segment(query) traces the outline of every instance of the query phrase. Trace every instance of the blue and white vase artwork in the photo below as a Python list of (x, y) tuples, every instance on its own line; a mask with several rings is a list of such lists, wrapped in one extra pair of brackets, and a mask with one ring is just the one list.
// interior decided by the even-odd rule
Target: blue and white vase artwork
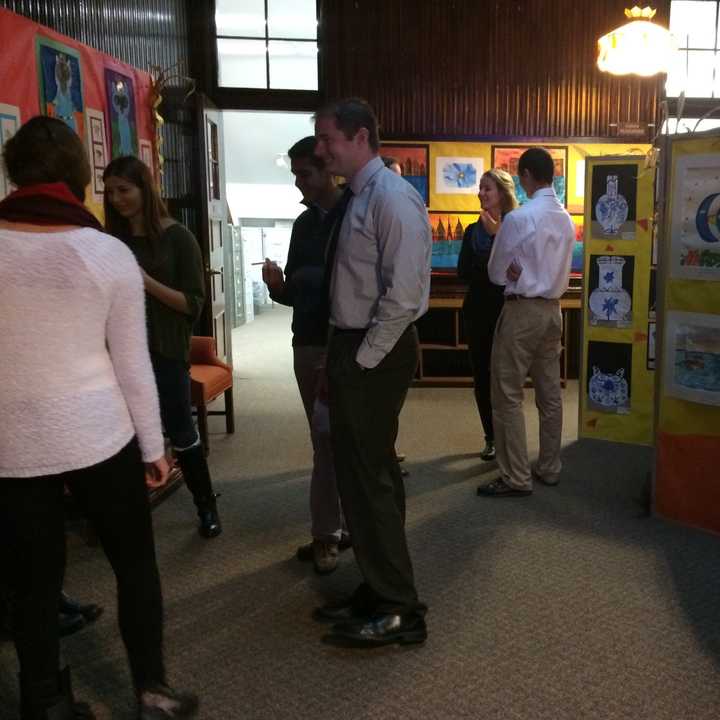
[(629, 293), (622, 287), (622, 275), (625, 259), (619, 256), (602, 256), (597, 259), (599, 274), (598, 287), (592, 291), (589, 298), (590, 318), (590, 325), (601, 325), (615, 327), (627, 327), (631, 325), (632, 319), (632, 299)]
[(629, 398), (628, 383), (624, 376), (624, 369), (620, 368), (614, 373), (603, 373), (597, 366), (593, 366), (593, 374), (589, 382), (589, 400), (599, 409), (611, 412), (621, 412), (629, 410)]
[(606, 193), (599, 198), (595, 206), (596, 218), (603, 230), (604, 234), (612, 236), (617, 235), (620, 231), (628, 216), (629, 208), (626, 198), (618, 192), (618, 176), (610, 174), (606, 180)]

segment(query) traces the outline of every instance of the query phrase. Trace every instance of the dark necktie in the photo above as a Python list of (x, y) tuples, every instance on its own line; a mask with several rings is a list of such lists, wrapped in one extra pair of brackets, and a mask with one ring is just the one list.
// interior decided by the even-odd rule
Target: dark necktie
[(339, 236), (343, 221), (344, 216), (353, 194), (349, 186), (345, 190), (337, 205), (331, 210), (332, 216), (332, 223), (329, 240), (327, 245), (325, 254), (324, 287), (324, 295), (329, 301), (332, 276), (334, 269), (335, 258)]

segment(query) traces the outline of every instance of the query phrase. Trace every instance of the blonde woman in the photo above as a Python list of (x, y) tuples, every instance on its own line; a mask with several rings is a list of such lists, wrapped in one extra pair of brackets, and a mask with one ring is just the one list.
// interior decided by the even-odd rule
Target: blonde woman
[(481, 176), (478, 195), (481, 207), (478, 221), (468, 226), (464, 234), (457, 270), (459, 278), (469, 285), (463, 305), (464, 324), (473, 370), (475, 396), (485, 436), (485, 446), (481, 452), (482, 460), (493, 460), (495, 456), (494, 436), (490, 392), (490, 363), (494, 331), (503, 306), (503, 287), (493, 284), (488, 277), (488, 263), (495, 235), (499, 231), (503, 216), (518, 206), (513, 177), (501, 169), (491, 169)]

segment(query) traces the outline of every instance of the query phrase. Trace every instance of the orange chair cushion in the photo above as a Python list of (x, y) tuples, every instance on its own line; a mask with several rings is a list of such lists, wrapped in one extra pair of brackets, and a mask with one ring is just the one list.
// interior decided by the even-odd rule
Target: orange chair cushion
[(197, 364), (192, 364), (190, 369), (191, 383), (191, 393), (193, 405), (201, 402), (205, 404), (209, 403), (226, 390), (232, 387), (232, 374), (225, 366)]

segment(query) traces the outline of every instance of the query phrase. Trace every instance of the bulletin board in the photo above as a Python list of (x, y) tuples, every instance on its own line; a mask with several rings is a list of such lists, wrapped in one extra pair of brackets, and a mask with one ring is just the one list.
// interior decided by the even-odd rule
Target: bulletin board
[[(0, 68), (0, 148), (24, 122), (39, 114), (57, 117), (77, 132), (86, 145), (92, 170), (92, 180), (86, 192), (86, 205), (102, 222), (103, 216), (103, 169), (113, 157), (126, 154), (138, 155), (153, 169), (154, 128), (151, 105), (151, 80), (150, 75), (8, 10), (0, 9), (0, 46), (4, 50)], [(0, 168), (0, 200), (12, 190), (4, 171)]]
[(656, 462), (654, 478), (654, 503), (657, 514), (688, 524), (720, 532), (720, 132), (714, 131), (669, 137), (665, 153), (668, 160), (665, 177), (665, 206), (664, 231), (660, 244), (660, 265), (661, 311), (658, 316), (659, 365), (657, 383), (659, 403), (656, 442)]
[(587, 158), (585, 178), (583, 320), (579, 405), (579, 436), (635, 444), (649, 445), (653, 444), (655, 339), (654, 289), (652, 260), (655, 170), (645, 168), (645, 158), (623, 155)]

